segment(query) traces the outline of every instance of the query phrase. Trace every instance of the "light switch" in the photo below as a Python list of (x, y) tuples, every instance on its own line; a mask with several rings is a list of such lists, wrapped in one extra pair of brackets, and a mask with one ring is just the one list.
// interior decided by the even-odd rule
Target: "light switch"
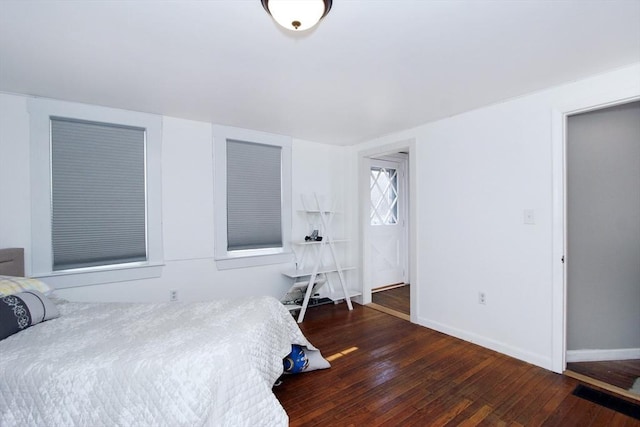
[(534, 210), (532, 209), (525, 209), (523, 212), (523, 223), (529, 225), (534, 225), (535, 223), (535, 219)]

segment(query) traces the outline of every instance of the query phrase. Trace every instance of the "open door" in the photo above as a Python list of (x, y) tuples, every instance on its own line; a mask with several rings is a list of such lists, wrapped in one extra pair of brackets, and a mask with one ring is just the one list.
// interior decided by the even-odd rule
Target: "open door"
[(640, 100), (574, 114), (567, 118), (566, 163), (566, 216), (567, 276), (566, 347), (567, 375), (640, 401), (640, 123)]
[(407, 282), (407, 228), (406, 177), (405, 170), (406, 156), (399, 154), (393, 156), (391, 160), (371, 159), (370, 168), (370, 199), (368, 232), (370, 273), (372, 290), (383, 287)]

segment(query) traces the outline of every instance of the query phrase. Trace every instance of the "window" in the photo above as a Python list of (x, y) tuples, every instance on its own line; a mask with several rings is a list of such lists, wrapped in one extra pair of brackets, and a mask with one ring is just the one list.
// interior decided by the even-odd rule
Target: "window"
[(54, 286), (60, 288), (138, 279), (159, 276), (162, 263), (160, 150), (161, 146), (161, 120), (159, 116), (50, 100), (34, 99), (29, 102), (31, 126), (32, 227), (32, 276), (45, 277)]
[(372, 166), (370, 170), (370, 221), (371, 225), (395, 225), (398, 221), (398, 183), (397, 170), (393, 168), (389, 168)]
[(239, 129), (215, 126), (214, 131), (215, 173), (215, 231), (216, 235), (215, 250), (217, 265), (222, 269), (288, 262), (291, 258), (289, 243), (291, 223), (291, 148), (290, 138)]
[(281, 147), (231, 140), (227, 140), (227, 251), (234, 251), (273, 248), (282, 248), (283, 244), (282, 238)]
[(136, 262), (147, 261), (146, 238), (145, 158), (145, 129), (51, 117), (51, 183), (53, 271)]

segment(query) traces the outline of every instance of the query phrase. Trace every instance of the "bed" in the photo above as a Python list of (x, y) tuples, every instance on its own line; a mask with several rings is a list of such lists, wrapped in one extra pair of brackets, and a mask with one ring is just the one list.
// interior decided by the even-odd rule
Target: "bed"
[(320, 354), (306, 339), (289, 313), (275, 298), (267, 297), (194, 303), (175, 302), (152, 304), (118, 303), (75, 303), (56, 298), (54, 294), (48, 296), (59, 312), (59, 317), (31, 326), (0, 341), (0, 426), (26, 425), (67, 426), (72, 425), (181, 426), (207, 425), (224, 426), (283, 426), (288, 424), (288, 417), (271, 390), (283, 371), (283, 359), (291, 352), (292, 344), (303, 346), (313, 355), (323, 360)]

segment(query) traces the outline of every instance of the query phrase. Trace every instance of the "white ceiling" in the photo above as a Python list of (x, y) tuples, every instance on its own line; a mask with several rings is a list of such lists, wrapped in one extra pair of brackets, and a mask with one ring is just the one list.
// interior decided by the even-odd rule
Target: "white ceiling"
[(312, 141), (343, 145), (353, 144), (475, 108), (640, 61), (640, 0), (519, 0), (505, 1), (335, 0), (330, 14), (315, 28), (305, 33), (291, 33), (278, 27), (264, 11), (259, 0), (199, 1), (126, 1), (0, 0), (0, 91), (34, 95), (155, 113), (282, 134)]

